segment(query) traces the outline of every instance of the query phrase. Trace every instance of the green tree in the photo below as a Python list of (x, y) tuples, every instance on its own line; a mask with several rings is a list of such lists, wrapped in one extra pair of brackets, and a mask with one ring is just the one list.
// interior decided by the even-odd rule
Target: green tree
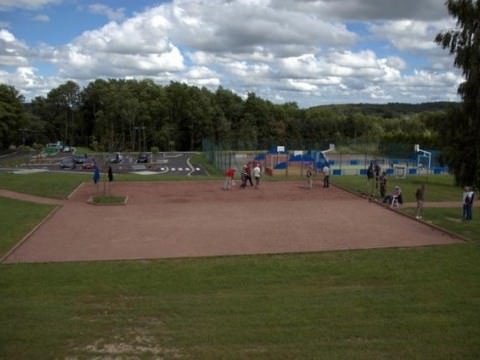
[[(448, 49), (451, 54), (455, 54), (454, 65), (462, 70), (465, 80), (458, 88), (458, 92), (463, 100), (463, 114), (459, 114), (457, 110), (448, 113), (459, 118), (445, 120), (454, 128), (444, 134), (445, 156), (447, 162), (454, 172), (457, 183), (461, 185), (471, 185), (480, 186), (480, 61), (480, 0), (448, 0), (446, 4), (449, 13), (458, 20), (456, 28), (437, 35), (435, 41), (445, 49)], [(453, 144), (463, 151), (452, 148)]]
[(80, 87), (74, 81), (67, 81), (67, 82), (52, 90), (48, 93), (46, 101), (47, 103), (49, 118), (45, 120), (52, 122), (51, 123), (55, 129), (56, 140), (63, 140), (64, 144), (75, 145), (76, 133), (78, 127), (77, 120), (78, 108), (80, 104)]
[(2, 84), (0, 84), (0, 149), (5, 149), (12, 145), (18, 145), (21, 138), (24, 137), (20, 133), (26, 130), (22, 126), (25, 119), (25, 111), (23, 105), (24, 99), (14, 87)]

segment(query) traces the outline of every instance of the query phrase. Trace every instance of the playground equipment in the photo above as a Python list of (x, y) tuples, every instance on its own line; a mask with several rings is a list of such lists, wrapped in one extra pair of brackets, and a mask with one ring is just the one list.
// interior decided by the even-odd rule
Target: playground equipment
[(423, 167), (422, 164), (421, 160), (420, 162), (421, 157), (423, 157), (427, 158), (428, 161), (427, 174), (429, 174), (431, 170), (431, 159), (432, 155), (431, 152), (426, 151), (421, 149), (419, 144), (415, 144), (414, 147), (414, 151), (416, 152), (417, 156), (417, 167), (419, 168)]
[(329, 144), (329, 148), (326, 150), (321, 151), (321, 153), (322, 153), (324, 157), (328, 164), (328, 156), (327, 158), (326, 153), (330, 152), (335, 150), (335, 144)]

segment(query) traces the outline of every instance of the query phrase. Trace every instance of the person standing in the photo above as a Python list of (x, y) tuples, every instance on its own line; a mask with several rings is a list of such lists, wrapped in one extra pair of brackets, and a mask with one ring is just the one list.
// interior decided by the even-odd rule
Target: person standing
[(386, 195), (387, 183), (387, 179), (386, 172), (382, 172), (382, 173), (379, 180), (380, 184), (380, 194), (382, 199), (384, 199)]
[(246, 177), (245, 185), (247, 181), (251, 184), (249, 185), (253, 187), (253, 185), (251, 173), (251, 168), (250, 163), (248, 163), (245, 165)]
[(98, 188), (98, 184), (100, 180), (100, 173), (99, 169), (97, 165), (95, 165), (94, 168), (93, 175), (92, 179), (96, 187), (97, 192), (97, 194), (99, 190)]
[(326, 163), (322, 170), (324, 176), (323, 181), (323, 187), (328, 189), (329, 185), (330, 169), (328, 165)]
[(253, 170), (253, 174), (255, 179), (255, 189), (258, 189), (260, 184), (260, 180), (261, 174), (260, 164), (258, 163), (257, 162)]
[(425, 192), (425, 186), (423, 183), (418, 189), (417, 187), (416, 193), (415, 195), (417, 204), (416, 213), (416, 219), (422, 219), (423, 213), (424, 200)]
[(308, 189), (312, 189), (313, 185), (313, 172), (312, 167), (313, 166), (309, 165), (306, 172), (307, 183), (307, 187)]
[(247, 171), (247, 165), (244, 165), (241, 172), (241, 183), (240, 188), (244, 189), (246, 187), (247, 177), (248, 176)]
[(373, 181), (374, 177), (374, 164), (372, 160), (367, 170), (367, 185), (368, 189), (367, 191), (371, 197), (374, 193), (374, 185)]
[(474, 199), (475, 194), (472, 188), (470, 187), (466, 187), (464, 188), (463, 201), (463, 219), (468, 221), (472, 220), (472, 210)]
[(110, 183), (113, 182), (113, 171), (111, 166), (109, 166), (108, 169), (108, 180)]
[(230, 190), (232, 186), (235, 171), (236, 170), (231, 167), (229, 167), (226, 171), (225, 175), (224, 186), (224, 190)]
[(375, 182), (375, 186), (376, 192), (378, 195), (379, 184), (381, 172), (381, 168), (379, 164), (376, 162), (375, 163), (374, 168)]

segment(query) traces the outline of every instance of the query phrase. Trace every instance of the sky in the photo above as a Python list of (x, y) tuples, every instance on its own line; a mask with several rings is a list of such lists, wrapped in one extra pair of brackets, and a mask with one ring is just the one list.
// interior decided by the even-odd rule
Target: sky
[(180, 0), (163, 1), (142, 0), (0, 0), (0, 83), (13, 86), (29, 101), (38, 96), (46, 96), (49, 91), (72, 79), (82, 87), (97, 79), (152, 79), (160, 85), (167, 85), (173, 80), (215, 91), (220, 86), (246, 98), (249, 92), (275, 103), (295, 102), (301, 107), (342, 103), (383, 103), (396, 102), (417, 103), (435, 101), (458, 101), (457, 87), (463, 80), (461, 72), (453, 66), (453, 56), (434, 43), (436, 33), (455, 28), (455, 20), (449, 16), (443, 0)]

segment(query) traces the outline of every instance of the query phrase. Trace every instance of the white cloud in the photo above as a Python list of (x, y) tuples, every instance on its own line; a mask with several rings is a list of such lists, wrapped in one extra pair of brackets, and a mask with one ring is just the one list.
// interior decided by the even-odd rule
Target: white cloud
[(65, 80), (57, 77), (46, 77), (38, 74), (38, 69), (31, 67), (19, 67), (12, 73), (6, 71), (0, 70), (0, 83), (7, 84), (21, 90), (22, 95), (28, 100), (37, 96), (45, 96), (52, 89), (62, 84)]
[(436, 20), (445, 17), (447, 13), (444, 1), (438, 0), (408, 0), (396, 1), (374, 0), (344, 0), (340, 1), (336, 0), (273, 0), (272, 2), (277, 7), (285, 8), (315, 14), (319, 14), (325, 18), (329, 18), (347, 20), (367, 20), (376, 19), (380, 20), (395, 19), (403, 19), (408, 18), (422, 20)]
[[(445, 18), (446, 11), (438, 0), (415, 0), (398, 1), (394, 3), (377, 0), (346, 0), (342, 2), (331, 0), (174, 0), (147, 9), (126, 19), (124, 8), (114, 9), (99, 3), (88, 6), (88, 11), (108, 17), (111, 21), (103, 27), (86, 31), (65, 45), (56, 47), (44, 43), (31, 49), (7, 30), (0, 30), (0, 66), (22, 66), (16, 70), (0, 71), (0, 80), (17, 84), (24, 95), (38, 92), (42, 95), (49, 86), (71, 79), (81, 83), (99, 78), (151, 78), (162, 84), (177, 81), (213, 89), (221, 85), (241, 95), (251, 92), (274, 101), (297, 101), (306, 106), (320, 103), (405, 101), (416, 102), (432, 99), (454, 99), (461, 76), (452, 69), (452, 58), (434, 44), (433, 38), (441, 29), (452, 26), (452, 21)], [(34, 68), (36, 60), (50, 61), (59, 72), (52, 78), (43, 76)], [(355, 26), (347, 25), (346, 19), (359, 21), (362, 27), (369, 30), (370, 35), (353, 32)], [(412, 61), (412, 53), (422, 61), (421, 65)], [(36, 2), (39, 7), (52, 2), (45, 0)], [(382, 48), (378, 47), (378, 39), (388, 45)], [(373, 36), (377, 42), (374, 46), (368, 44)], [(0, 0), (0, 7), (12, 2)], [(26, 4), (33, 6), (35, 2), (14, 2)]]
[(420, 51), (425, 52), (436, 52), (441, 51), (434, 41), (437, 34), (446, 29), (450, 29), (455, 27), (455, 22), (451, 19), (432, 22), (409, 20), (404, 19), (402, 20), (388, 21), (371, 25), (370, 30), (374, 35), (388, 41), (399, 50), (416, 52)]
[(28, 57), (28, 49), (26, 45), (22, 42), (16, 39), (14, 35), (9, 31), (4, 29), (0, 29), (0, 66), (26, 66), (29, 62)]
[(40, 14), (38, 15), (37, 15), (33, 18), (35, 21), (42, 22), (49, 22), (50, 20), (49, 16), (41, 14)]
[(45, 6), (51, 4), (56, 4), (61, 3), (62, 0), (0, 0), (0, 11), (5, 11), (10, 10), (15, 8), (26, 9), (37, 9)]
[(295, 55), (318, 49), (319, 44), (326, 46), (350, 46), (357, 40), (356, 34), (349, 31), (345, 25), (339, 22), (332, 22), (321, 17), (310, 13), (295, 11), (277, 7), (275, 1), (232, 1), (212, 0), (207, 2), (198, 0), (177, 0), (170, 6), (165, 6), (161, 8), (174, 26), (171, 30), (172, 39), (198, 51), (217, 53), (249, 54), (256, 53), (273, 53), (278, 56)]
[(125, 15), (125, 9), (123, 8), (114, 9), (106, 5), (98, 3), (96, 3), (88, 6), (88, 10), (93, 13), (102, 15), (106, 16), (109, 20), (113, 21), (117, 21), (123, 19)]
[(168, 36), (168, 31), (170, 27), (169, 20), (154, 11), (144, 13), (129, 19), (120, 24), (112, 22), (97, 30), (85, 32), (71, 43), (56, 52), (56, 61), (62, 74), (82, 78), (108, 77), (115, 76), (155, 76), (163, 72), (174, 72), (183, 70), (185, 66), (183, 56), (179, 49), (171, 42)]

